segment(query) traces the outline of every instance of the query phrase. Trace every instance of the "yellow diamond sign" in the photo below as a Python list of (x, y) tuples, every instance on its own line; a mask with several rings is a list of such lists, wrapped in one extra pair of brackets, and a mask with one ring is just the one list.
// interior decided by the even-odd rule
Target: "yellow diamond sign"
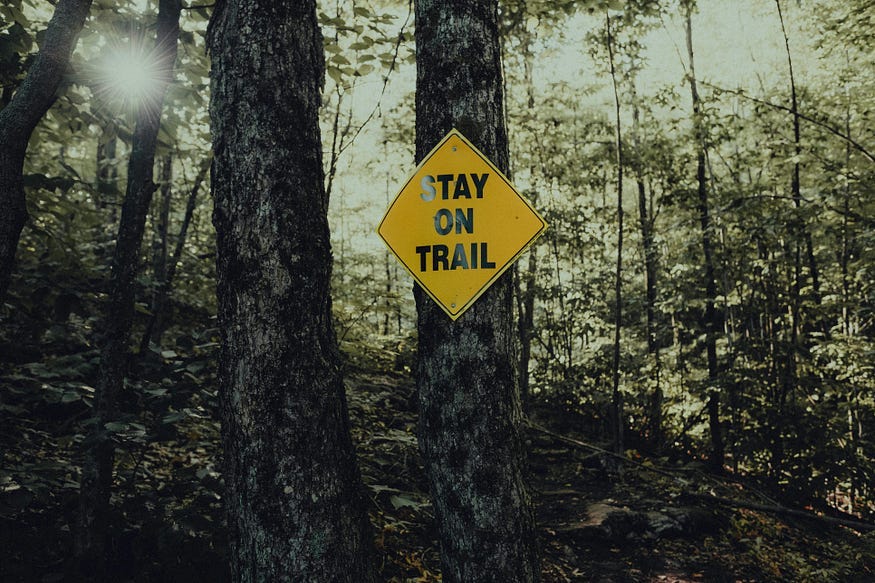
[(507, 178), (472, 144), (456, 130), (452, 130), (424, 159), (393, 201), (378, 228), (378, 232), (389, 248), (416, 280), (454, 321), (461, 316), (546, 228), (546, 222), (517, 191)]

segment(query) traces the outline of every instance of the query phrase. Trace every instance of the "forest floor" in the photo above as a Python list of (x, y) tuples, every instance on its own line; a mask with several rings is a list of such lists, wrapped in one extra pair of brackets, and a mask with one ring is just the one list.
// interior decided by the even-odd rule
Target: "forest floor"
[[(764, 506), (780, 506), (756, 488), (708, 473), (702, 465), (694, 462), (669, 467), (635, 454), (622, 462), (565, 425), (557, 432), (533, 422), (527, 426), (529, 481), (536, 507), (542, 553), (543, 583), (582, 581), (603, 583), (648, 582), (733, 582), (800, 581), (875, 582), (875, 534), (862, 535), (853, 530), (816, 519), (778, 517), (774, 513), (727, 506), (727, 500), (747, 501)], [(373, 492), (386, 580), (399, 583), (440, 581), (438, 547), (415, 438), (415, 392), (411, 381), (405, 375), (361, 372), (351, 377), (351, 412), (356, 429), (365, 480)], [(540, 405), (537, 416), (546, 420), (562, 418), (564, 413)]]
[[(650, 459), (633, 452), (622, 461), (599, 449), (562, 413), (540, 403), (527, 430), (529, 480), (537, 510), (544, 583), (579, 581), (610, 582), (875, 581), (875, 533), (863, 534), (824, 521), (727, 506), (727, 499), (775, 506), (759, 489), (707, 473), (700, 464)], [(186, 356), (167, 351), (141, 367), (139, 379), (129, 385), (128, 413), (113, 428), (119, 442), (119, 460), (113, 504), (111, 566), (119, 581), (229, 581), (219, 470), (220, 451), (213, 371), (214, 342), (189, 347)], [(0, 365), (0, 582), (48, 582), (73, 581), (71, 553), (77, 503), (78, 457), (98, 355), (92, 350), (26, 363)], [(371, 493), (380, 579), (392, 583), (427, 583), (441, 580), (436, 531), (416, 439), (416, 394), (409, 374), (358, 365), (347, 376), (350, 410), (363, 478)]]

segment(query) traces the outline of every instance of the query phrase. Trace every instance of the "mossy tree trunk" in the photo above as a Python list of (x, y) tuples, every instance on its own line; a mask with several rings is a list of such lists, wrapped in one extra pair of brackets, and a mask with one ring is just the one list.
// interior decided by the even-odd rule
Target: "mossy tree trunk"
[[(521, 413), (518, 382), (515, 325), (512, 318), (513, 292), (511, 272), (507, 272), (455, 323), (419, 288), (415, 290), (418, 318), (419, 349), (416, 377), (420, 401), (419, 445), (423, 454), (440, 534), (443, 580), (449, 582), (532, 582), (540, 579), (532, 505), (523, 480), (523, 448), (520, 431)], [(416, 157), (420, 161), (449, 130), (457, 128), (504, 172), (508, 170), (508, 148), (504, 117), (496, 0), (418, 0), (415, 5), (417, 60), (416, 115)]]
[(322, 42), (314, 0), (284, 3), (230, 0), (217, 6), (210, 25), (209, 44), (212, 57), (211, 113), (214, 157), (212, 180), (217, 247), (218, 298), (222, 345), (219, 370), (225, 463), (224, 472), (234, 581), (373, 582), (367, 506), (351, 441), (339, 352), (332, 326), (329, 286), (332, 263), (318, 115), (324, 71)]

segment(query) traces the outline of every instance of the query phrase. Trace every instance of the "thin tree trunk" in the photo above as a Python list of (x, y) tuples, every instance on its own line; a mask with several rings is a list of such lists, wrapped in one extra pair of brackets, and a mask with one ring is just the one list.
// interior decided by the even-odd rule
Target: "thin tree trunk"
[(656, 251), (654, 240), (652, 220), (649, 213), (647, 195), (643, 172), (643, 166), (639, 133), (639, 121), (640, 115), (637, 103), (633, 103), (633, 118), (636, 153), (636, 183), (638, 195), (639, 224), (641, 231), (645, 281), (645, 299), (647, 348), (649, 355), (657, 352), (655, 307), (657, 294), (656, 279)]
[(146, 216), (155, 187), (153, 180), (154, 158), (164, 93), (172, 78), (176, 57), (180, 9), (180, 0), (159, 0), (156, 46), (156, 69), (158, 73), (156, 92), (161, 97), (139, 105), (128, 167), (128, 182), (121, 213), (117, 242), (113, 256), (108, 301), (105, 309), (101, 343), (101, 357), (98, 382), (95, 392), (92, 434), (89, 439), (90, 445), (86, 448), (81, 480), (78, 549), (83, 568), (92, 568), (103, 576), (114, 454), (113, 438), (105, 426), (117, 416), (117, 399), (121, 390), (128, 363), (130, 333), (134, 312), (134, 280), (137, 273)]
[[(419, 355), (416, 372), (420, 403), (419, 437), (440, 536), (443, 580), (449, 583), (496, 581), (507, 583), (538, 581), (540, 574), (533, 509), (523, 478), (523, 453), (515, 332), (512, 317), (513, 298), (512, 273), (506, 271), (461, 318), (454, 323), (417, 285), (414, 293), (418, 312)], [(416, 158), (421, 161), (439, 139), (455, 127), (481, 150), (502, 172), (508, 169), (507, 133), (504, 124), (497, 0), (419, 0), (415, 3), (417, 59), (416, 118)]]
[(23, 167), (28, 143), (34, 129), (54, 102), (79, 34), (90, 9), (91, 0), (59, 0), (40, 44), (41, 49), (30, 68), (26, 77), (0, 113), (0, 210), (0, 269), (0, 302), (2, 302), (9, 285), (20, 235), (28, 216), (23, 181)]
[[(118, 167), (116, 162), (118, 137), (113, 135), (97, 146), (97, 177), (96, 186), (98, 197), (98, 205), (101, 210), (118, 204)], [(117, 216), (112, 216), (112, 222), (117, 221)]]
[[(382, 331), (383, 335), (388, 335), (389, 331), (392, 308), (392, 297), (393, 287), (392, 266), (394, 262), (388, 250), (383, 253), (384, 267), (384, 274), (386, 279), (384, 300), (385, 304), (385, 312), (383, 320)], [(385, 183), (385, 195), (387, 208), (391, 201), (390, 192), (390, 173), (387, 171)], [(387, 141), (383, 141), (383, 153), (384, 159), (388, 159), (387, 145)]]
[[(118, 138), (112, 129), (113, 134), (107, 138), (101, 139), (97, 146), (96, 159), (96, 180), (97, 202), (103, 221), (94, 228), (94, 237), (97, 244), (97, 254), (99, 258), (108, 260), (115, 242), (111, 231), (105, 227), (104, 221), (109, 224), (116, 224), (119, 218), (118, 213), (120, 196), (118, 189)], [(111, 131), (104, 128), (105, 133)]]
[[(795, 224), (804, 242), (812, 285), (813, 298), (816, 304), (820, 305), (822, 301), (820, 289), (819, 272), (813, 248), (812, 236), (800, 211), (802, 202), (800, 169), (801, 143), (800, 115), (798, 105), (797, 89), (789, 41), (782, 10), (780, 0), (775, 0), (785, 45), (790, 80), (791, 98), (791, 113), (793, 117), (794, 152), (794, 162), (791, 183), (791, 191), (794, 207), (797, 212)], [(799, 303), (801, 271), (800, 261), (797, 257), (797, 279), (794, 284), (795, 304)], [(823, 331), (828, 334), (829, 327), (824, 324)], [(798, 306), (794, 309), (799, 312)]]
[(606, 37), (615, 108), (615, 138), (617, 173), (617, 247), (614, 294), (614, 337), (612, 361), (612, 417), (614, 452), (621, 455), (624, 450), (623, 398), (620, 389), (620, 369), (622, 310), (622, 263), (624, 210), (623, 209), (623, 182), (624, 158), (622, 144), (621, 109), (614, 57), (613, 37), (611, 29), (610, 16), (606, 11), (605, 17)]
[(391, 259), (387, 251), (384, 255), (384, 275), (386, 279), (384, 291), (385, 292), (384, 303), (385, 312), (383, 316), (382, 326), (381, 330), (383, 335), (389, 335), (389, 329), (392, 305), (391, 301), (392, 291), (392, 284)]
[(195, 210), (199, 191), (210, 167), (211, 158), (207, 158), (202, 164), (189, 193), (183, 219), (176, 240), (174, 250), (170, 258), (152, 304), (151, 315), (147, 323), (140, 345), (140, 353), (144, 352), (151, 342), (160, 347), (160, 343), (165, 329), (166, 313), (166, 302), (172, 288), (185, 244), (189, 227)]
[(172, 206), (173, 157), (171, 153), (167, 153), (161, 160), (159, 166), (160, 181), (159, 196), (156, 212), (153, 218), (154, 231), (152, 245), (152, 260), (153, 282), (152, 295), (150, 303), (150, 315), (147, 329), (148, 337), (144, 333), (145, 347), (141, 342), (141, 352), (148, 348), (150, 341), (160, 346), (160, 336), (163, 331), (165, 317), (164, 304), (165, 297), (162, 293), (162, 289), (167, 279), (168, 259), (168, 235), (171, 204)]
[(698, 209), (700, 221), (705, 274), (705, 313), (706, 349), (709, 385), (708, 389), (709, 393), (707, 403), (711, 441), (710, 465), (715, 469), (722, 469), (724, 460), (724, 446), (720, 421), (720, 402), (719, 375), (716, 346), (716, 333), (719, 326), (719, 318), (715, 304), (717, 289), (714, 264), (711, 219), (706, 176), (706, 137), (695, 73), (691, 17), (692, 7), (688, 5), (686, 13), (686, 40), (689, 63), (689, 80), (693, 107), (694, 127), (697, 146), (697, 181)]
[(162, 281), (166, 274), (168, 255), (168, 234), (173, 188), (173, 159), (172, 154), (168, 153), (160, 161), (159, 165), (160, 185), (159, 189), (160, 195), (158, 202), (156, 215), (154, 221), (154, 229), (152, 247), (152, 266), (155, 277), (158, 281)]
[(551, 328), (559, 328), (561, 333), (560, 339), (561, 343), (560, 350), (564, 360), (562, 364), (563, 380), (567, 380), (573, 365), (573, 342), (571, 334), (571, 324), (568, 318), (563, 317), (567, 313), (565, 301), (565, 294), (562, 288), (562, 276), (561, 255), (558, 244), (558, 239), (553, 237), (551, 243), (555, 268), (556, 278), (556, 283), (559, 293), (556, 294), (558, 299), (559, 307), (558, 314), (559, 312), (561, 320), (555, 327), (551, 326)]
[(215, 204), (213, 218), (217, 236), (217, 290), (222, 344), (219, 373), (226, 495), (233, 579), (240, 582), (279, 581), (367, 583), (374, 580), (368, 508), (351, 441), (340, 355), (332, 324), (330, 286), (332, 262), (318, 116), (324, 72), (324, 56), (315, 0), (283, 3), (262, 0), (220, 2), (211, 19), (207, 42), (212, 56), (211, 117), (214, 155), (212, 188)]
[[(528, 261), (525, 269), (515, 269), (514, 274), (514, 287), (518, 310), (517, 324), (519, 340), (519, 380), (521, 403), (524, 413), (528, 413), (531, 395), (529, 366), (531, 358), (531, 347), (534, 334), (534, 308), (536, 296), (536, 281), (538, 265), (538, 256), (537, 247), (533, 246), (528, 250)], [(518, 32), (522, 45), (520, 49), (523, 53), (524, 79), (526, 91), (527, 105), (530, 109), (534, 108), (536, 99), (533, 78), (533, 59), (531, 51), (532, 36), (526, 29), (526, 25), (523, 21)], [(530, 172), (532, 179), (539, 173), (533, 162)], [(537, 188), (533, 188), (531, 199), (533, 204), (537, 202)], [(505, 81), (503, 86), (506, 93), (506, 75), (502, 75)], [(540, 143), (536, 136), (535, 143)], [(502, 45), (504, 51), (506, 46)]]
[[(851, 257), (851, 240), (849, 219), (851, 198), (850, 176), (851, 166), (851, 146), (847, 141), (845, 145), (844, 166), (847, 174), (843, 188), (841, 238), (840, 268), (841, 278), (841, 325), (842, 335), (851, 336), (850, 313), (850, 293), (851, 279), (849, 269), (849, 265)], [(845, 115), (845, 130), (847, 135), (851, 136), (851, 106), (850, 95), (847, 95), (847, 99)]]
[(514, 271), (518, 283), (516, 292), (519, 310), (518, 319), (518, 330), (520, 346), (519, 367), (520, 380), (519, 378), (521, 401), (524, 412), (527, 412), (531, 397), (529, 366), (531, 355), (531, 346), (534, 333), (534, 309), (536, 285), (537, 263), (537, 247), (531, 247), (528, 252), (528, 264), (521, 276), (519, 270)]
[(649, 355), (658, 352), (657, 335), (656, 308), (657, 290), (657, 263), (658, 251), (656, 247), (654, 233), (654, 223), (647, 195), (647, 186), (645, 182), (645, 167), (641, 141), (640, 112), (635, 81), (633, 77), (632, 82), (632, 105), (633, 137), (635, 149), (635, 177), (638, 197), (639, 225), (641, 232), (642, 248), (644, 265), (645, 293), (645, 307), (647, 348)]
[(639, 225), (641, 232), (645, 282), (645, 296), (647, 352), (654, 356), (656, 368), (655, 388), (650, 400), (649, 427), (652, 444), (658, 449), (662, 444), (662, 408), (663, 396), (660, 381), (660, 348), (657, 341), (656, 303), (657, 295), (657, 252), (653, 230), (653, 219), (649, 208), (644, 173), (644, 166), (640, 134), (640, 115), (635, 84), (633, 78), (633, 135), (636, 154), (635, 162), (636, 182), (638, 197)]

